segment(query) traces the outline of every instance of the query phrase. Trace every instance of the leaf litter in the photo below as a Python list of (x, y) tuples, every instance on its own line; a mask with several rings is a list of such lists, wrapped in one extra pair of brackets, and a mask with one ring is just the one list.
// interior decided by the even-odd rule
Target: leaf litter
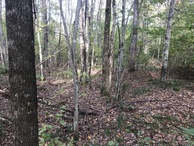
[[(189, 141), (181, 127), (188, 128), (194, 128), (194, 93), (192, 81), (178, 80), (169, 79), (168, 83), (162, 83), (162, 85), (156, 77), (158, 77), (157, 72), (145, 71), (136, 71), (136, 72), (124, 75), (123, 85), (125, 86), (122, 91), (122, 97), (117, 101), (113, 101), (114, 97), (101, 97), (100, 92), (100, 83), (101, 81), (99, 71), (96, 71), (96, 76), (92, 81), (92, 86), (91, 90), (88, 84), (80, 86), (79, 109), (79, 123), (80, 137), (78, 145), (100, 145), (104, 146), (110, 144), (129, 145), (189, 145)], [(39, 123), (40, 129), (45, 124), (51, 125), (55, 128), (47, 132), (52, 132), (56, 134), (63, 143), (70, 144), (70, 141), (73, 135), (72, 125), (73, 119), (74, 99), (73, 94), (73, 84), (69, 79), (50, 77), (45, 82), (38, 81), (37, 83), (39, 104), (38, 112), (39, 116)], [(3, 134), (0, 140), (2, 146), (8, 146), (12, 144), (13, 136), (10, 123), (3, 123)], [(0, 96), (1, 104), (0, 108), (2, 113), (10, 113), (10, 102)], [(190, 142), (194, 138), (190, 136), (191, 137)]]

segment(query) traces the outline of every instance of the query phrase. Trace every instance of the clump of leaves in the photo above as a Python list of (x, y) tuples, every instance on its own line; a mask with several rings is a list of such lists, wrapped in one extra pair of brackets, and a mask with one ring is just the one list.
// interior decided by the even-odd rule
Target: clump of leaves
[[(53, 125), (47, 124), (42, 124), (42, 126), (39, 130), (39, 142), (40, 146), (48, 145), (51, 146), (59, 146), (63, 145), (63, 143), (60, 138), (61, 126), (68, 128), (65, 130), (71, 130), (71, 127), (66, 125), (68, 124), (63, 120), (63, 115), (65, 111), (65, 106), (62, 105), (60, 108), (60, 109), (59, 113), (55, 114), (54, 117), (56, 118), (57, 124)], [(71, 142), (71, 141), (68, 137), (67, 139), (70, 144)]]
[(190, 146), (193, 146), (194, 144), (194, 128), (190, 128), (180, 127), (180, 128), (182, 131), (183, 136), (187, 139)]
[(59, 135), (58, 137), (59, 132), (59, 128), (58, 126), (54, 126), (47, 124), (43, 124), (41, 128), (39, 130), (39, 142), (40, 146), (49, 145), (49, 146), (53, 146), (57, 145), (58, 146), (63, 144), (59, 139)]
[(70, 71), (65, 71), (57, 73), (57, 77), (60, 77), (68, 79), (72, 79), (73, 77), (73, 73)]
[(0, 68), (0, 74), (6, 74), (8, 72), (8, 68), (5, 67), (1, 65)]
[(89, 76), (85, 73), (87, 72), (82, 72), (84, 73), (80, 73), (79, 77), (80, 75), (80, 81), (82, 85), (84, 85), (88, 83), (89, 81)]
[(182, 84), (182, 83), (176, 80), (168, 81), (166, 81), (166, 82), (155, 79), (151, 79), (150, 81), (152, 85), (156, 86), (163, 89), (173, 89), (175, 91), (179, 91)]
[(111, 140), (111, 141), (108, 142), (108, 146), (119, 146), (119, 143)]
[(135, 89), (134, 88), (133, 95), (135, 96), (142, 95), (150, 91), (149, 88), (142, 86), (144, 87), (139, 87)]
[(148, 145), (152, 144), (152, 139), (149, 137), (145, 137), (143, 138), (139, 138), (138, 140), (138, 144), (143, 146), (144, 145)]

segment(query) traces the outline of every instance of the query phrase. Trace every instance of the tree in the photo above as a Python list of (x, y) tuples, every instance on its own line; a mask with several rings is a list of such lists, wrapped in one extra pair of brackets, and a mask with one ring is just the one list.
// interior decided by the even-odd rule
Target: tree
[(4, 66), (5, 67), (7, 63), (8, 59), (7, 55), (7, 51), (6, 42), (3, 29), (2, 14), (2, 7), (3, 9), (2, 4), (2, 0), (0, 0), (0, 55), (1, 55), (0, 59), (2, 66)]
[(87, 33), (88, 29), (87, 20), (88, 12), (88, 8), (87, 4), (88, 2), (87, 0), (83, 0), (82, 3), (81, 15), (80, 32), (80, 44), (81, 60), (81, 72), (80, 81), (83, 82), (81, 81), (86, 81), (87, 77), (86, 74), (87, 76), (87, 58), (88, 44), (88, 40)]
[(10, 96), (12, 101), (13, 119), (14, 142), (14, 146), (38, 146), (38, 129), (37, 106), (37, 95), (35, 67), (35, 58), (34, 43), (33, 20), (32, 4), (32, 0), (6, 0), (6, 15), (7, 33), (9, 57), (9, 70), (10, 92)]
[(118, 62), (116, 76), (117, 77), (116, 84), (115, 94), (115, 98), (118, 98), (120, 94), (121, 85), (121, 81), (122, 67), (124, 47), (124, 43), (126, 30), (125, 15), (125, 9), (126, 1), (124, 0), (122, 0), (122, 31), (120, 43), (118, 57)]
[[(48, 23), (47, 10), (48, 6), (47, 8), (47, 0), (41, 0), (42, 11), (41, 15), (42, 19), (42, 24), (43, 28), (42, 35), (42, 46), (43, 54), (46, 58), (48, 55)], [(45, 66), (48, 66), (48, 64), (49, 63), (45, 62)]]
[(39, 21), (40, 17), (40, 15), (39, 17), (40, 13), (39, 14), (38, 16), (37, 14), (36, 25), (37, 23), (36, 29), (37, 35), (38, 45), (39, 51), (39, 55), (40, 65), (41, 63), (40, 68), (40, 74), (41, 80), (44, 80), (44, 68), (42, 62), (43, 62), (43, 58), (42, 47), (40, 36), (40, 29), (39, 25), (40, 19)]
[(131, 44), (130, 48), (129, 52), (130, 50), (130, 57), (129, 70), (131, 71), (135, 71), (135, 63), (137, 48), (137, 44), (138, 28), (138, 14), (139, 0), (134, 0), (134, 8), (133, 17), (132, 32)]
[(110, 56), (111, 56), (109, 41), (110, 43), (110, 30), (111, 14), (111, 0), (106, 0), (106, 4), (105, 17), (104, 36), (104, 41), (103, 52), (103, 56), (102, 73), (102, 81), (101, 94), (104, 95), (108, 95), (109, 97), (111, 85), (111, 81), (110, 77), (111, 75), (110, 66), (111, 68), (110, 61)]
[(79, 18), (81, 6), (81, 1), (79, 0), (77, 0), (77, 4), (75, 17), (73, 33), (72, 39), (72, 45), (70, 42), (70, 37), (67, 30), (67, 26), (65, 18), (63, 13), (62, 4), (62, 0), (59, 0), (60, 6), (60, 11), (63, 22), (64, 30), (65, 35), (68, 46), (68, 48), (70, 52), (70, 59), (71, 67), (73, 74), (74, 92), (74, 140), (77, 141), (79, 140), (79, 134), (78, 121), (79, 113), (78, 108), (79, 90), (79, 84), (78, 79), (77, 68), (75, 54), (76, 45), (77, 39), (77, 35), (79, 22)]
[(166, 31), (164, 43), (163, 55), (162, 60), (161, 76), (161, 80), (164, 81), (166, 80), (167, 76), (168, 59), (169, 52), (170, 42), (170, 41), (172, 26), (172, 21), (174, 16), (174, 12), (175, 4), (176, 0), (171, 0), (170, 5), (169, 13), (168, 18)]

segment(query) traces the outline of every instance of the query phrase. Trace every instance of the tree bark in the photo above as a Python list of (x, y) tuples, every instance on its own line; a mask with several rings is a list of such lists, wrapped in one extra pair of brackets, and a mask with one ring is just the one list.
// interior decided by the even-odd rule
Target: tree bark
[(166, 31), (164, 43), (163, 55), (162, 60), (161, 76), (161, 81), (165, 81), (167, 77), (167, 71), (168, 63), (169, 49), (170, 45), (170, 41), (172, 26), (172, 22), (174, 15), (174, 11), (176, 0), (171, 0), (170, 5), (169, 13), (168, 18)]
[[(47, 0), (41, 0), (42, 12), (41, 17), (42, 15), (42, 25), (43, 29), (42, 34), (42, 46), (43, 56), (47, 57), (48, 55), (48, 23), (47, 10), (48, 6), (47, 8)], [(46, 61), (44, 65), (46, 68), (48, 65), (48, 64)]]
[[(45, 79), (44, 78), (44, 71), (43, 73), (44, 69), (42, 61), (43, 62), (42, 46), (41, 42), (40, 35), (39, 23), (41, 21), (39, 21), (41, 16), (40, 16), (38, 15), (36, 20), (37, 24), (36, 30), (37, 32), (38, 48), (39, 48), (39, 60), (41, 65), (40, 66), (40, 72), (41, 80)], [(39, 14), (41, 15), (41, 13)]]
[(86, 81), (87, 75), (86, 77), (87, 69), (87, 48), (88, 42), (86, 34), (87, 32), (87, 0), (83, 0), (82, 2), (81, 17), (80, 32), (80, 43), (81, 59), (81, 74), (80, 79), (81, 83), (82, 81)]
[(117, 69), (116, 78), (117, 76), (116, 85), (115, 94), (115, 98), (118, 98), (120, 94), (121, 84), (121, 78), (122, 70), (123, 54), (124, 46), (125, 36), (126, 30), (125, 15), (125, 10), (126, 0), (122, 0), (122, 32), (120, 44), (118, 56), (118, 62)]
[(109, 46), (110, 38), (110, 29), (111, 13), (111, 0), (106, 0), (105, 18), (104, 37), (104, 41), (103, 52), (103, 56), (102, 73), (102, 81), (101, 94), (103, 95), (110, 96), (110, 93), (111, 83), (109, 79), (110, 73), (110, 55), (111, 57), (110, 50), (110, 44)]
[(135, 71), (135, 63), (137, 48), (137, 44), (138, 28), (138, 7), (139, 3), (138, 1), (140, 0), (136, 0), (134, 1), (134, 5), (133, 20), (133, 24), (132, 33), (131, 44), (129, 52), (130, 50), (130, 56), (129, 67), (129, 71)]
[(90, 87), (91, 89), (91, 78), (92, 62), (94, 50), (94, 46), (93, 48), (94, 44), (93, 45), (94, 41), (92, 41), (92, 37), (93, 25), (93, 17), (95, 6), (96, 0), (92, 0), (91, 2), (90, 11), (88, 18), (88, 28), (89, 26), (88, 35), (89, 46), (88, 50), (89, 48), (88, 53), (88, 72)]
[(13, 121), (14, 141), (14, 146), (38, 146), (38, 129), (37, 106), (37, 91), (36, 84), (35, 61), (34, 40), (33, 19), (32, 4), (32, 0), (6, 0), (6, 15), (7, 33), (9, 56), (9, 70), (10, 92), (10, 96), (12, 100), (12, 107), (14, 122)]
[(78, 108), (79, 90), (79, 84), (78, 79), (77, 68), (75, 56), (75, 52), (77, 39), (77, 35), (79, 22), (79, 18), (81, 6), (81, 0), (77, 0), (77, 4), (75, 17), (73, 33), (72, 41), (72, 45), (71, 45), (67, 29), (67, 26), (64, 15), (63, 16), (62, 4), (62, 0), (59, 0), (60, 4), (60, 9), (61, 15), (63, 22), (64, 30), (68, 46), (68, 47), (70, 51), (70, 56), (71, 66), (73, 74), (74, 90), (74, 140), (77, 141), (79, 140), (79, 135), (78, 120), (79, 113)]
[(6, 67), (8, 62), (7, 52), (6, 49), (7, 51), (6, 41), (3, 29), (2, 14), (2, 0), (0, 0), (0, 48), (1, 62), (3, 67)]

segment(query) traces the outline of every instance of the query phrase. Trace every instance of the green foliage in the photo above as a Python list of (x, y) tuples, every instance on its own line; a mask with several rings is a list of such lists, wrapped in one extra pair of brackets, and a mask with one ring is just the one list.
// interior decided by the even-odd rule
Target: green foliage
[(108, 144), (108, 146), (119, 146), (119, 143), (114, 141), (109, 141)]
[(79, 77), (80, 75), (81, 84), (83, 85), (88, 83), (89, 81), (89, 77), (86, 72), (82, 72), (84, 73), (80, 73)]
[(194, 128), (188, 128), (180, 127), (181, 131), (182, 130), (184, 137), (188, 140), (189, 146), (194, 146)]
[(167, 1), (165, 0), (151, 0), (150, 3), (154, 4), (158, 4), (159, 3), (161, 4)]
[(146, 137), (138, 139), (138, 143), (140, 146), (143, 145), (141, 146), (147, 145), (151, 145), (152, 143), (152, 141), (150, 137)]
[(5, 66), (0, 65), (0, 76), (2, 73), (2, 75), (7, 73), (8, 69), (9, 68), (3, 67)]
[(176, 80), (174, 80), (166, 82), (155, 79), (153, 80), (154, 79), (149, 80), (151, 81), (152, 85), (154, 85), (160, 88), (165, 89), (169, 89), (169, 88), (174, 90), (175, 91), (179, 91), (182, 84), (182, 83)]
[(67, 123), (63, 120), (62, 116), (63, 118), (63, 114), (65, 111), (65, 106), (61, 106), (60, 109), (59, 113), (58, 113), (54, 115), (57, 120), (57, 125), (44, 124), (43, 123), (41, 128), (39, 128), (39, 142), (40, 146), (48, 145), (49, 146), (59, 146), (63, 145), (63, 143), (60, 139), (59, 135), (61, 128), (61, 126), (65, 126), (66, 124)]
[(40, 81), (43, 81), (44, 79), (44, 77), (38, 74), (36, 74), (36, 79)]
[(54, 126), (46, 124), (43, 124), (41, 128), (39, 130), (39, 142), (40, 146), (48, 145), (51, 146), (61, 146), (63, 143), (60, 141), (58, 136), (59, 128), (58, 126)]
[(142, 68), (146, 67), (150, 60), (151, 59), (151, 55), (150, 54), (146, 54), (142, 52), (140, 53), (139, 53), (137, 61), (138, 67), (138, 68)]
[(117, 117), (117, 127), (120, 128), (121, 128), (121, 127), (123, 124), (124, 118), (123, 114), (119, 114)]
[(134, 89), (133, 94), (133, 95), (137, 96), (142, 95), (150, 91), (150, 89), (149, 88), (142, 86), (144, 87), (139, 87)]
[(73, 77), (73, 73), (70, 71), (65, 71), (57, 73), (57, 77), (60, 77), (68, 79), (72, 79)]

